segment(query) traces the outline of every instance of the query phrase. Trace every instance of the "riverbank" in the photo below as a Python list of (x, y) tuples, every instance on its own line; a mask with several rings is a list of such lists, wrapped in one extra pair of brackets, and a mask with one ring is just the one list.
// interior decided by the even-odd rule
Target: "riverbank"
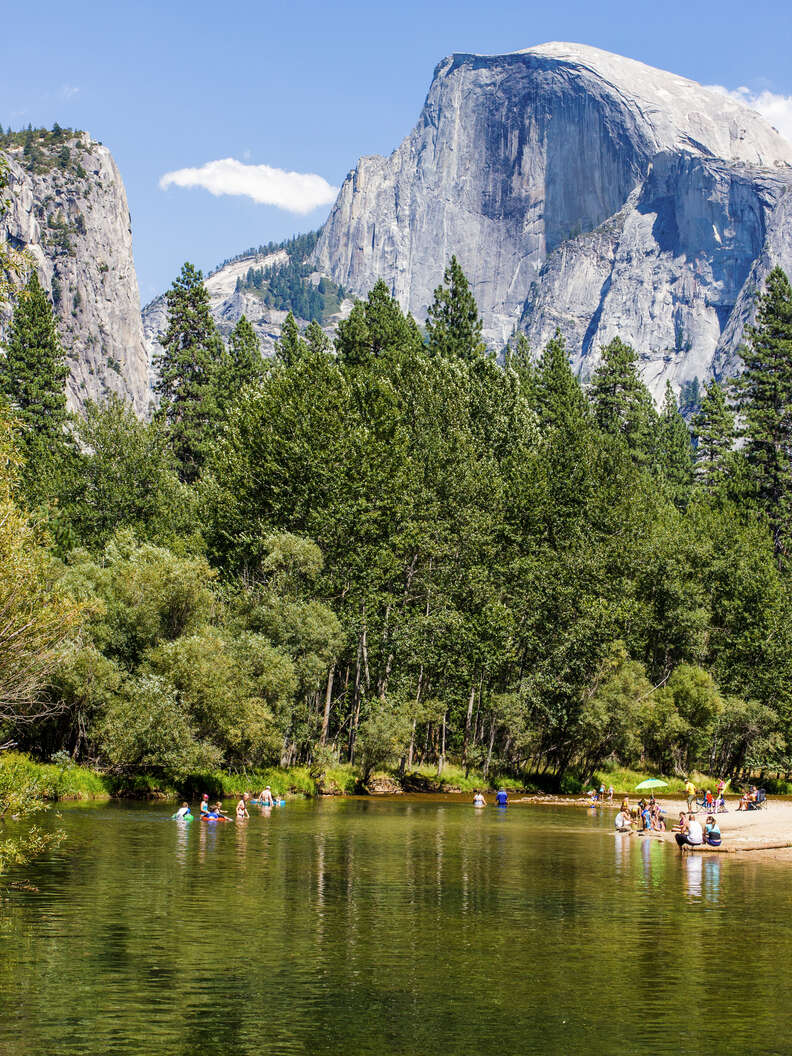
[[(792, 860), (792, 801), (770, 797), (764, 809), (750, 811), (738, 810), (739, 796), (726, 797), (727, 811), (716, 815), (723, 837), (721, 853), (762, 852), (774, 852), (773, 856)], [(519, 802), (527, 804), (574, 807), (584, 810), (609, 810), (615, 812), (619, 807), (619, 799), (595, 806), (582, 797), (538, 796), (522, 796)], [(643, 840), (647, 838), (668, 842), (675, 842), (675, 834), (670, 830), (677, 820), (680, 812), (687, 809), (686, 799), (674, 796), (661, 798), (669, 830), (665, 832), (652, 832), (647, 836), (633, 829), (632, 838)], [(708, 813), (699, 807), (697, 817), (702, 824)]]

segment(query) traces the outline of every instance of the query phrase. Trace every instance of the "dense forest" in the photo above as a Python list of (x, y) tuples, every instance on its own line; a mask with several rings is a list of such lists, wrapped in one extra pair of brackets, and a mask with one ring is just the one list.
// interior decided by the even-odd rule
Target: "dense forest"
[(214, 769), (353, 761), (365, 779), (375, 768), (446, 764), (576, 786), (606, 760), (681, 775), (695, 766), (730, 775), (792, 771), (792, 606), (789, 519), (792, 479), (792, 289), (778, 268), (769, 275), (744, 352), (745, 373), (727, 388), (709, 381), (688, 429), (670, 387), (658, 411), (640, 378), (636, 350), (611, 340), (585, 389), (573, 374), (561, 336), (536, 351), (518, 337), (498, 359), (485, 350), (475, 302), (456, 259), (446, 266), (423, 332), (379, 282), (339, 327), (333, 344), (315, 321), (302, 333), (289, 315), (275, 358), (263, 360), (255, 333), (243, 317), (225, 344), (213, 323), (201, 274), (187, 264), (167, 294), (169, 321), (157, 367), (159, 410), (145, 423), (120, 401), (91, 406), (80, 420), (68, 414), (65, 397), (66, 361), (46, 295), (23, 261), (5, 259), (14, 309), (0, 364), (0, 746), (165, 780)]
[(331, 316), (339, 311), (342, 301), (346, 295), (344, 289), (325, 277), (321, 277), (316, 283), (311, 280), (312, 267), (308, 259), (316, 244), (319, 232), (312, 232), (269, 247), (259, 247), (259, 255), (263, 252), (270, 254), (283, 250), (290, 256), (288, 262), (268, 265), (255, 268), (251, 266), (245, 275), (237, 280), (236, 291), (252, 292), (268, 307), (293, 313), (297, 318), (314, 320), (321, 324), (326, 323)]

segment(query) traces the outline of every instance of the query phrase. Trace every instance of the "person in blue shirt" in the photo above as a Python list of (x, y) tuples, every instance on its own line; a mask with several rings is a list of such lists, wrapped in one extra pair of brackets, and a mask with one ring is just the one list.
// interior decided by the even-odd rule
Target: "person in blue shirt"
[(497, 806), (502, 807), (506, 807), (508, 804), (508, 795), (505, 789), (501, 788), (496, 795), (496, 802)]

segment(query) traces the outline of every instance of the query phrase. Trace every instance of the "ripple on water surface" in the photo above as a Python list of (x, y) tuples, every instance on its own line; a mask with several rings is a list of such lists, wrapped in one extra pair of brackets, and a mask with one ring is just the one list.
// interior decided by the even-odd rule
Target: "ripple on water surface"
[(11, 892), (0, 912), (1, 972), (7, 1014), (0, 1018), (0, 1052), (5, 1056), (154, 1054), (158, 1056), (296, 1054), (316, 1056), (428, 1056), (590, 1053), (594, 1056), (792, 1053), (787, 993), (792, 980), (789, 874), (786, 865), (680, 855), (672, 845), (612, 835), (612, 815), (532, 806), (475, 812), (462, 800), (402, 799), (293, 802), (267, 816), (257, 811), (245, 825), (172, 824), (165, 809), (136, 805), (64, 809), (60, 821), (70, 838), (61, 851), (32, 870), (39, 893)]

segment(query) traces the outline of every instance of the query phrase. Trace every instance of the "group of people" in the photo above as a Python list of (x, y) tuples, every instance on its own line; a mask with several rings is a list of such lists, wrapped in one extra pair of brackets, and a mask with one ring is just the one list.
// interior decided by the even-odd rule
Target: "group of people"
[(642, 798), (635, 807), (631, 806), (629, 798), (625, 795), (615, 819), (615, 827), (618, 833), (632, 832), (634, 823), (637, 823), (639, 832), (662, 832), (666, 831), (665, 815), (660, 804), (652, 794), (648, 801)]
[(680, 848), (685, 846), (698, 847), (705, 845), (716, 847), (721, 846), (722, 836), (718, 823), (714, 814), (708, 814), (704, 828), (692, 812), (681, 811), (675, 837), (677, 843)]
[(759, 791), (756, 785), (751, 785), (750, 787), (743, 795), (740, 799), (737, 809), (740, 810), (750, 810), (758, 803)]
[[(270, 786), (265, 786), (257, 800), (251, 800), (251, 792), (243, 793), (236, 806), (236, 818), (241, 821), (249, 818), (249, 813), (247, 807), (249, 802), (254, 802), (266, 808), (275, 806), (275, 801), (272, 795)], [(200, 820), (228, 822), (234, 819), (224, 810), (220, 801), (210, 804), (208, 794), (203, 794), (200, 805)], [(187, 820), (193, 817), (189, 803), (184, 802), (177, 812), (172, 816), (174, 820)]]
[(726, 812), (725, 790), (728, 783), (721, 778), (717, 783), (715, 797), (710, 789), (705, 789), (701, 803), (697, 800), (698, 791), (692, 779), (688, 778), (685, 784), (685, 790), (688, 812), (694, 811), (700, 806), (709, 813), (719, 813)]
[[(508, 793), (504, 788), (500, 788), (496, 794), (495, 799), (496, 805), (500, 807), (506, 807), (508, 804)], [(474, 794), (473, 803), (474, 807), (482, 807), (486, 806), (486, 799), (480, 790), (476, 789)]]
[(614, 789), (612, 785), (606, 790), (604, 784), (601, 784), (598, 789), (591, 789), (585, 794), (592, 804), (607, 801), (612, 802), (614, 795)]

